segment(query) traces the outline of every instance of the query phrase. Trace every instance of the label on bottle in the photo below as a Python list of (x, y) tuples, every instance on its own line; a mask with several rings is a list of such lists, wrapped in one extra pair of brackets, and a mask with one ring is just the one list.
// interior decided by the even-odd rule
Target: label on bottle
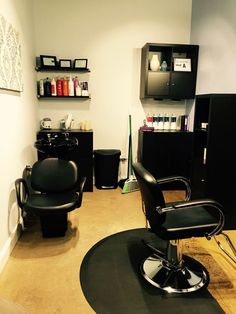
[(75, 90), (76, 88), (79, 84), (79, 81), (77, 77), (75, 77), (74, 80), (74, 86)]
[(65, 79), (63, 81), (63, 96), (68, 96), (69, 95), (68, 86), (68, 81), (69, 80)]
[(51, 91), (52, 95), (55, 95), (55, 85), (51, 85)]
[(56, 83), (56, 87), (57, 93), (58, 96), (62, 96), (63, 95), (62, 88), (62, 80), (60, 79), (58, 79)]

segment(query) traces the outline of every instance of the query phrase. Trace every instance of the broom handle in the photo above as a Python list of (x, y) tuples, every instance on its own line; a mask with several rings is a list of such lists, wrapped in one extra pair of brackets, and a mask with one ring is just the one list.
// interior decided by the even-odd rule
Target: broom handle
[(133, 160), (132, 145), (132, 128), (131, 119), (131, 115), (129, 115), (129, 127), (130, 143), (130, 174), (133, 175), (133, 170), (132, 166), (133, 164)]
[(130, 172), (130, 144), (131, 146), (130, 139), (130, 134), (129, 136), (128, 151), (128, 160), (127, 175), (127, 180), (129, 178)]

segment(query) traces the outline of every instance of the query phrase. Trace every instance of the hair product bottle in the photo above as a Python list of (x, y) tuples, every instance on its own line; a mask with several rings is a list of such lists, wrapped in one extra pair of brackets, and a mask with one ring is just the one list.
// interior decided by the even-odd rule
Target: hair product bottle
[(56, 82), (54, 78), (54, 76), (51, 81), (51, 96), (57, 96), (56, 86)]
[(39, 92), (40, 96), (44, 96), (44, 80), (42, 79), (40, 79), (39, 84)]
[(69, 90), (69, 96), (74, 96), (74, 83), (70, 75), (68, 86)]
[(153, 116), (151, 116), (148, 112), (146, 118), (147, 125), (148, 127), (152, 127), (153, 125)]
[(163, 116), (159, 114), (158, 121), (158, 130), (163, 130), (164, 126), (164, 117)]
[(47, 77), (45, 82), (44, 85), (44, 90), (45, 96), (51, 96), (51, 83), (49, 78)]
[(81, 87), (82, 91), (81, 89), (81, 95), (84, 96), (88, 97), (89, 96), (88, 87), (88, 82), (86, 81), (82, 82), (81, 83)]
[(172, 114), (170, 122), (170, 129), (172, 130), (176, 130), (176, 116), (173, 114)]
[(69, 95), (68, 84), (68, 80), (69, 79), (65, 78), (63, 80), (63, 96), (68, 96)]
[(80, 83), (77, 76), (76, 76), (74, 80), (75, 95), (77, 96), (81, 96), (82, 94)]
[(164, 125), (163, 129), (165, 130), (169, 130), (170, 126), (170, 117), (166, 115), (164, 115)]
[(63, 92), (62, 87), (63, 89), (62, 83), (63, 85), (63, 80), (59, 78), (58, 78), (56, 82), (56, 86), (57, 96), (63, 96)]

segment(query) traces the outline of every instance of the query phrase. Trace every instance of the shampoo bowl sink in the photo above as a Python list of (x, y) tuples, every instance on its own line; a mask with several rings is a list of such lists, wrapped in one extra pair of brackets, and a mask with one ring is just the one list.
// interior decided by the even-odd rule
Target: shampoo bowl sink
[(70, 138), (69, 137), (66, 133), (62, 133), (60, 136), (56, 135), (47, 134), (47, 136), (43, 138), (38, 139), (34, 144), (34, 147), (39, 151), (48, 155), (48, 156), (55, 157), (59, 157), (65, 154), (69, 151), (74, 149), (77, 145), (78, 147), (78, 142), (77, 138), (74, 137)]

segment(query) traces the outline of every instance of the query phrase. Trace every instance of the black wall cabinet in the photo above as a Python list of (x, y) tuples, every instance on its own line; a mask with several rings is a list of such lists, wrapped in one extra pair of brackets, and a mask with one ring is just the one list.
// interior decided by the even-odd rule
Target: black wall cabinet
[[(76, 137), (78, 140), (78, 146), (73, 150), (68, 152), (63, 158), (75, 161), (78, 166), (79, 174), (80, 177), (86, 176), (86, 181), (84, 191), (93, 191), (93, 132), (91, 131), (72, 130), (68, 131), (63, 131), (55, 129), (53, 130), (42, 130), (37, 133), (37, 139), (47, 136), (47, 134), (54, 134), (68, 133), (70, 137)], [(38, 159), (42, 159), (47, 157), (45, 153), (38, 152)]]
[[(195, 45), (160, 44), (154, 44), (148, 43), (142, 48), (141, 65), (141, 75), (140, 98), (169, 99), (190, 99), (195, 97), (196, 80), (198, 59), (198, 54), (199, 46)], [(159, 58), (160, 64), (165, 60), (167, 64), (167, 71), (150, 71), (150, 61), (154, 53), (157, 54)], [(186, 71), (178, 69), (178, 72), (175, 68), (175, 61), (182, 59), (189, 59), (190, 65), (190, 70)]]
[(194, 154), (193, 177), (193, 197), (208, 197), (213, 198), (219, 202), (224, 206), (224, 212), (226, 220), (225, 225), (225, 229), (236, 229), (235, 190), (236, 192), (236, 163), (234, 141), (236, 134), (235, 122), (236, 120), (236, 94), (209, 94), (196, 96), (194, 130)]

